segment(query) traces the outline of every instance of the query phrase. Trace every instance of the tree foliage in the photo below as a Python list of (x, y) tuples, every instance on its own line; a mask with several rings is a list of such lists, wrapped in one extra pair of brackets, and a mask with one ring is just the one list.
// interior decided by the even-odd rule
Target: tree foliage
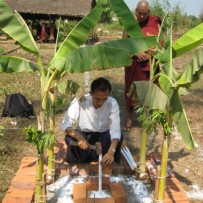
[(150, 7), (152, 16), (153, 15), (156, 15), (162, 18), (168, 13), (170, 12), (173, 20), (173, 30), (176, 32), (180, 31), (180, 34), (182, 34), (188, 30), (193, 28), (199, 24), (200, 24), (203, 19), (203, 13), (199, 18), (195, 16), (191, 15), (187, 15), (187, 13), (183, 10), (185, 9), (180, 6), (180, 3), (178, 3), (173, 6), (171, 6), (170, 2), (167, 0), (161, 0), (163, 1), (157, 0), (151, 0), (150, 3), (151, 3), (151, 7)]

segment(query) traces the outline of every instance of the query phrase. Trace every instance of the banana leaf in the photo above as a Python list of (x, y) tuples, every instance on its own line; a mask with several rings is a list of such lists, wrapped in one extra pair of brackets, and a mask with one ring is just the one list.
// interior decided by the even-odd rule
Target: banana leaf
[(93, 68), (100, 69), (105, 69), (110, 68), (121, 67), (127, 64), (129, 65), (131, 64), (131, 60), (129, 52), (125, 50), (109, 47), (98, 45), (94, 45), (96, 46), (87, 46), (79, 49), (71, 53), (65, 58), (60, 58), (55, 62), (56, 67), (61, 67), (60, 72), (64, 71), (70, 73), (80, 73), (92, 70)]
[(170, 29), (168, 33), (167, 38), (164, 44), (162, 49), (161, 49), (159, 53), (158, 51), (155, 57), (156, 58), (158, 59), (160, 63), (161, 71), (162, 71), (171, 79), (175, 78), (174, 77), (173, 71), (172, 58), (172, 47), (171, 49), (172, 43), (172, 26), (171, 24)]
[(0, 72), (5, 72), (9, 73), (14, 72), (21, 72), (25, 71), (30, 72), (28, 71), (33, 71), (37, 70), (37, 66), (32, 63), (29, 61), (25, 59), (17, 57), (4, 56), (0, 56)]
[(203, 43), (203, 23), (200, 24), (191, 30), (189, 31), (180, 38), (172, 45), (173, 51), (173, 58), (178, 57), (197, 47), (198, 46)]
[(132, 37), (139, 37), (143, 36), (143, 34), (139, 25), (135, 19), (135, 18), (132, 13), (129, 9), (128, 7), (123, 0), (108, 0), (109, 3), (112, 9), (115, 13), (126, 31), (127, 31), (131, 38)]
[(136, 54), (143, 51), (147, 50), (151, 47), (154, 47), (156, 44), (156, 39), (153, 35), (149, 37), (143, 37), (123, 39), (109, 41), (101, 44), (90, 46), (86, 46), (72, 52), (65, 57), (60, 57), (55, 63), (55, 65), (60, 72), (63, 72), (64, 70), (69, 73), (82, 72), (89, 71), (95, 68), (102, 69), (119, 67), (126, 66), (131, 64), (131, 57)]
[(83, 18), (69, 34), (64, 41), (54, 56), (51, 62), (50, 66), (57, 68), (61, 68), (56, 66), (57, 62), (63, 58), (66, 58), (70, 53), (71, 52), (78, 49), (78, 48), (86, 42), (89, 36), (90, 31), (95, 27), (102, 13), (103, 9), (100, 5), (96, 5), (90, 12), (88, 15)]
[(34, 40), (29, 30), (29, 29), (24, 21), (21, 17), (17, 12), (18, 11), (12, 11), (5, 2), (5, 0), (0, 0), (0, 29), (1, 29), (12, 38), (17, 41), (22, 48), (36, 55), (40, 54), (39, 53), (38, 49)]
[(57, 35), (55, 49), (55, 53), (56, 53), (60, 46), (63, 42), (65, 38), (64, 37), (64, 27), (61, 21), (61, 17), (58, 22)]
[(58, 92), (61, 94), (71, 94), (76, 96), (77, 99), (78, 97), (79, 101), (84, 95), (84, 93), (80, 85), (79, 85), (75, 82), (71, 80), (65, 80), (63, 81), (58, 84), (57, 85), (56, 87)]
[(159, 79), (159, 83), (161, 88), (166, 95), (168, 96), (170, 109), (172, 115), (172, 119), (173, 121), (177, 126), (177, 128), (182, 137), (183, 140), (186, 145), (187, 148), (191, 150), (192, 149), (194, 148), (194, 143), (192, 135), (190, 128), (185, 111), (183, 107), (182, 103), (180, 99), (179, 92), (179, 88), (174, 88), (172, 83), (170, 79), (166, 76), (163, 74), (162, 74)]
[[(173, 84), (169, 77), (168, 76), (164, 74), (160, 74), (159, 81), (159, 82), (161, 88), (167, 96), (170, 102), (170, 100), (173, 94), (174, 90), (175, 87), (171, 84)], [(168, 85), (169, 84), (171, 85)]]
[(157, 45), (156, 37), (154, 36), (144, 36), (140, 37), (132, 38), (123, 39), (113, 40), (105, 42), (99, 45), (102, 45), (110, 47), (118, 48), (128, 50), (131, 55), (132, 56), (141, 52), (148, 50), (153, 47)]
[(177, 125), (177, 128), (181, 135), (183, 140), (186, 145), (186, 147), (190, 150), (192, 150), (194, 147), (194, 142), (193, 138), (188, 121), (186, 114), (181, 101), (180, 98), (179, 94), (177, 89), (175, 89), (170, 102), (171, 104), (171, 109), (173, 122)]
[(200, 75), (203, 71), (203, 48), (199, 50), (198, 50), (196, 54), (194, 55), (190, 64), (186, 65), (186, 68), (182, 74), (179, 80), (177, 81), (176, 86), (191, 86), (191, 84), (199, 80), (200, 79)]
[(134, 81), (131, 86), (130, 90), (129, 95), (132, 95), (134, 92), (134, 98), (138, 98), (142, 105), (149, 107), (151, 109), (158, 109), (164, 111), (166, 110), (166, 106), (168, 102), (168, 98), (167, 97), (161, 89), (155, 84), (149, 81)]

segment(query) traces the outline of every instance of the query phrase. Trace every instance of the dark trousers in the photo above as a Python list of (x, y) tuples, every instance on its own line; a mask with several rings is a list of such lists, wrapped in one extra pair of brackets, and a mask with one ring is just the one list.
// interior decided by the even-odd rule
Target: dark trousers
[[(81, 149), (77, 146), (74, 146), (70, 145), (70, 141), (72, 140), (76, 141), (76, 140), (68, 135), (65, 136), (65, 141), (68, 146), (67, 154), (66, 157), (66, 161), (69, 163), (88, 163), (94, 161), (98, 161), (98, 156), (96, 152), (96, 150), (90, 149)], [(102, 156), (106, 154), (111, 144), (111, 139), (109, 131), (103, 132), (102, 133), (98, 132), (84, 132), (77, 130), (88, 142), (89, 144), (94, 145), (95, 145), (96, 142), (101, 142), (102, 148)], [(114, 159), (116, 163), (119, 163), (120, 161), (121, 149), (121, 144), (123, 140), (123, 135), (121, 135), (121, 138), (118, 144), (114, 155)]]

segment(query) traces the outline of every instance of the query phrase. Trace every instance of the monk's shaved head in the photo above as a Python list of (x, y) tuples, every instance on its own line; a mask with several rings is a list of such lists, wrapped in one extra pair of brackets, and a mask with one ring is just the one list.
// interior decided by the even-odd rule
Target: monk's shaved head
[(150, 7), (148, 1), (144, 0), (140, 0), (137, 5), (135, 10), (136, 18), (138, 22), (142, 22), (146, 20), (147, 19), (148, 19), (150, 11)]
[(144, 0), (140, 0), (137, 5), (136, 8), (136, 9), (141, 10), (145, 9), (143, 10), (149, 10), (150, 8), (148, 1)]

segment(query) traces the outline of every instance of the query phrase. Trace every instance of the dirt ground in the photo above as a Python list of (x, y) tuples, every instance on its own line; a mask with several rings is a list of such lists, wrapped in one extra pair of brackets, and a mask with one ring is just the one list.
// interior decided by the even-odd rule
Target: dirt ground
[[(170, 150), (168, 162), (170, 166), (173, 170), (176, 176), (181, 182), (185, 190), (188, 194), (190, 201), (194, 203), (203, 202), (203, 198), (198, 200), (193, 198), (195, 197), (188, 192), (199, 192), (203, 195), (203, 169), (202, 165), (203, 159), (203, 138), (202, 134), (203, 122), (203, 95), (203, 77), (201, 80), (192, 87), (189, 95), (182, 97), (183, 102), (194, 139), (196, 147), (194, 150), (190, 151), (187, 150), (181, 138), (177, 133), (172, 135), (170, 145)], [(24, 141), (24, 136), (21, 132), (23, 128), (32, 124), (36, 125), (37, 123), (36, 118), (31, 119), (9, 118), (0, 118), (0, 124), (5, 128), (3, 136), (0, 136), (0, 200), (1, 200), (9, 186), (10, 182), (18, 168), (20, 161), (23, 156), (36, 156), (36, 149), (32, 146)], [(11, 93), (20, 92), (28, 98), (33, 104), (36, 113), (38, 111), (40, 96), (40, 82), (38, 73), (26, 73), (12, 74), (0, 73), (0, 112), (2, 112), (3, 105), (5, 98), (4, 91)], [(125, 105), (123, 93), (124, 87), (124, 73), (123, 68), (114, 69), (112, 75), (112, 70), (98, 71), (93, 71), (89, 73), (90, 83), (95, 77), (103, 76), (109, 79), (113, 87), (112, 95), (117, 99), (121, 109), (121, 122), (124, 123), (125, 119)], [(141, 128), (135, 122), (132, 131), (125, 134), (125, 139), (133, 155), (134, 154), (138, 154), (140, 141)], [(54, 44), (39, 44), (42, 58), (43, 64), (47, 65), (54, 53)], [(155, 136), (149, 136), (148, 143), (148, 152), (160, 151), (163, 137), (161, 132)], [(63, 140), (63, 134), (60, 128), (60, 124), (67, 106), (67, 105), (56, 109), (56, 124), (55, 133), (58, 140)], [(191, 58), (191, 53), (182, 58), (174, 60), (173, 65), (180, 71)], [(3, 46), (5, 50), (9, 51), (17, 46), (13, 41), (6, 41), (2, 38), (0, 38), (0, 46)], [(84, 74), (77, 74), (65, 76), (72, 79), (84, 85)], [(17, 55), (31, 60), (35, 60), (34, 56), (30, 55), (19, 49), (11, 55)]]

